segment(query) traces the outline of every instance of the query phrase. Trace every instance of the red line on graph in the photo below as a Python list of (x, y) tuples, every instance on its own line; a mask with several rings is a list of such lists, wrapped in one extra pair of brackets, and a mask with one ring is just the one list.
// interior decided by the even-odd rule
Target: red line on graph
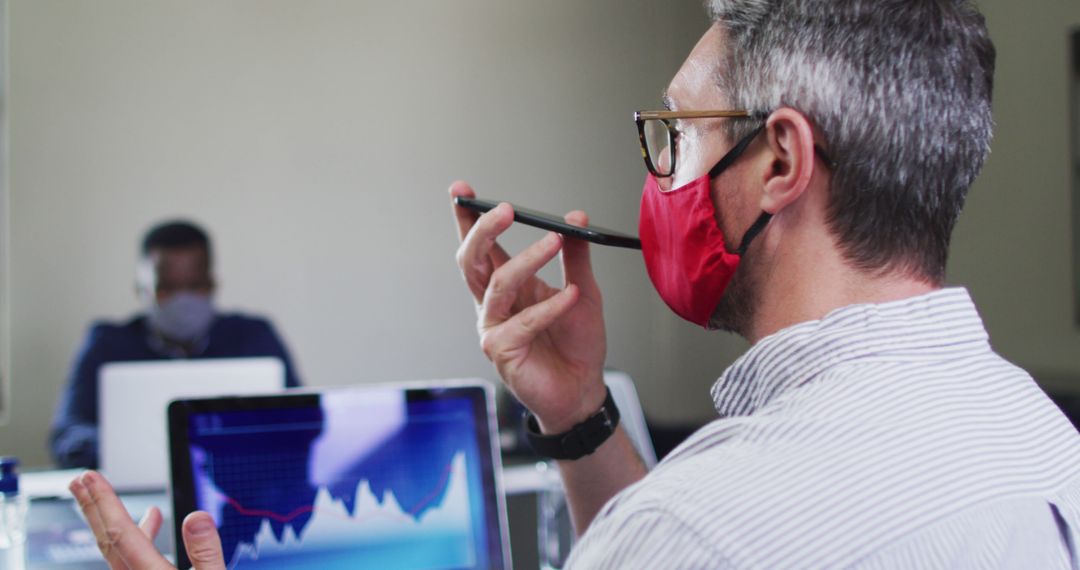
[(414, 505), (412, 508), (406, 511), (415, 516), (439, 495), (445, 488), (448, 484), (452, 466), (452, 460), (443, 471), (440, 481), (433, 490)]
[(283, 523), (289, 522), (303, 514), (315, 512), (315, 507), (311, 505), (298, 508), (287, 514), (283, 515), (272, 511), (246, 508), (235, 499), (226, 495), (225, 500), (231, 506), (240, 514), (244, 516), (267, 518)]
[[(267, 510), (247, 508), (234, 498), (222, 495), (226, 502), (243, 516), (266, 518), (282, 523), (287, 523), (304, 514), (316, 512), (314, 505), (300, 507), (286, 514), (282, 514)], [(448, 484), (452, 466), (452, 461), (444, 470), (439, 482), (433, 490), (405, 512), (415, 516), (436, 498), (445, 488)]]

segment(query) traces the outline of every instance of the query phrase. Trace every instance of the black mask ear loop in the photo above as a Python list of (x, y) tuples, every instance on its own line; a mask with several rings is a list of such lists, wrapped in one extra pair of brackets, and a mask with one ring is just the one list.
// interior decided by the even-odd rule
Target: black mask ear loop
[[(735, 162), (746, 150), (755, 138), (765, 129), (766, 125), (762, 124), (738, 142), (709, 172), (709, 177), (712, 181)], [(744, 235), (741, 243), (736, 252), (740, 256), (744, 255), (751, 242), (765, 227), (771, 219), (772, 214), (763, 212)]]
[(762, 213), (747, 231), (744, 236), (740, 245), (736, 252), (738, 255), (743, 256), (748, 248), (752, 240), (764, 229), (771, 219), (773, 215), (763, 211)]
[[(774, 215), (766, 212), (763, 212), (747, 231), (744, 235), (743, 239), (737, 251), (738, 255), (743, 256), (748, 248), (752, 240), (764, 229)], [(820, 146), (816, 145), (814, 147), (816, 153), (825, 163), (830, 169), (836, 169), (836, 164)]]
[(717, 178), (720, 174), (728, 168), (743, 154), (754, 139), (766, 128), (763, 123), (742, 139), (724, 156), (719, 161), (708, 173), (710, 180)]

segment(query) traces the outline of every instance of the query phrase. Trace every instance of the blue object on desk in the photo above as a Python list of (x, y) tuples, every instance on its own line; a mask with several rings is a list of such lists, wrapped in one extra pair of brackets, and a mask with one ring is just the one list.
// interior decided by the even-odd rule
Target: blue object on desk
[(9, 457), (0, 457), (0, 494), (8, 495), (19, 493), (19, 479), (17, 470), (19, 463), (18, 458), (7, 456)]

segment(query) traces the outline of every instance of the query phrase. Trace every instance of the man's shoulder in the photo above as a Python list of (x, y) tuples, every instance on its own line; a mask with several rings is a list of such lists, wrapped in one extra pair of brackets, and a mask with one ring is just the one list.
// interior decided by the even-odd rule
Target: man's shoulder
[(116, 320), (100, 319), (91, 322), (87, 329), (86, 337), (88, 342), (93, 343), (120, 340), (141, 339), (145, 334), (145, 316), (141, 314), (135, 314), (125, 320)]
[(283, 347), (280, 337), (269, 319), (260, 316), (235, 312), (218, 314), (211, 332), (211, 352), (216, 355), (239, 356), (280, 355)]
[[(874, 549), (878, 540), (894, 539), (969, 507), (1019, 497), (1050, 497), (1068, 475), (1080, 472), (1079, 437), (1021, 370), (1000, 360), (1001, 374), (983, 374), (984, 382), (963, 391), (954, 385), (932, 390), (930, 399), (904, 395), (882, 396), (878, 406), (873, 405), (874, 396), (863, 393), (873, 414), (852, 414), (847, 407), (828, 407), (837, 393), (823, 389), (794, 410), (778, 405), (757, 415), (719, 419), (704, 427), (668, 456), (646, 478), (614, 499), (605, 511), (609, 529), (628, 523), (643, 513), (663, 512), (673, 525), (700, 535), (735, 565), (773, 567), (778, 559), (793, 560), (825, 551), (854, 554)], [(994, 405), (987, 393), (1007, 387), (1014, 406)], [(764, 544), (785, 544), (779, 559), (764, 556)], [(943, 377), (921, 377), (920, 382), (944, 384)], [(1015, 380), (995, 386), (994, 378)], [(884, 386), (881, 392), (892, 392), (897, 386)]]
[(92, 322), (87, 329), (77, 353), (75, 366), (85, 373), (94, 373), (98, 365), (109, 362), (153, 359), (154, 355), (147, 346), (146, 339), (145, 316), (135, 315), (125, 321), (99, 320)]
[(223, 312), (218, 315), (214, 327), (230, 330), (257, 331), (264, 332), (273, 330), (273, 326), (271, 322), (267, 317), (239, 312)]

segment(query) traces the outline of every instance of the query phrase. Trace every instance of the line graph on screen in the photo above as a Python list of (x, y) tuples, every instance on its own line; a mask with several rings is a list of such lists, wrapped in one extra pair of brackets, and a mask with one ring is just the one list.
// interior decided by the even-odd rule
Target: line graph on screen
[[(316, 506), (312, 505), (299, 507), (288, 513), (282, 514), (264, 509), (247, 508), (234, 498), (221, 494), (220, 499), (242, 516), (270, 519), (282, 523), (289, 523), (302, 515), (316, 512)], [(418, 517), (432, 502), (440, 496), (448, 483), (455, 463), (451, 462), (447, 465), (437, 486), (426, 496), (412, 506), (404, 511), (414, 517)], [(347, 515), (342, 518), (349, 520), (358, 520)], [(332, 516), (336, 516), (336, 513), (328, 513)], [(357, 493), (358, 498), (361, 493)]]
[(360, 480), (354, 491), (351, 513), (344, 499), (335, 498), (325, 486), (318, 489), (313, 503), (284, 513), (249, 507), (217, 490), (220, 502), (237, 515), (260, 520), (257, 531), (252, 539), (238, 542), (231, 557), (230, 568), (309, 566), (315, 564), (348, 563), (351, 567), (411, 568), (470, 567), (476, 564), (465, 454), (459, 451), (445, 468), (438, 484), (427, 495), (408, 507), (403, 507), (392, 490), (387, 490), (381, 498), (376, 496), (367, 480)]

